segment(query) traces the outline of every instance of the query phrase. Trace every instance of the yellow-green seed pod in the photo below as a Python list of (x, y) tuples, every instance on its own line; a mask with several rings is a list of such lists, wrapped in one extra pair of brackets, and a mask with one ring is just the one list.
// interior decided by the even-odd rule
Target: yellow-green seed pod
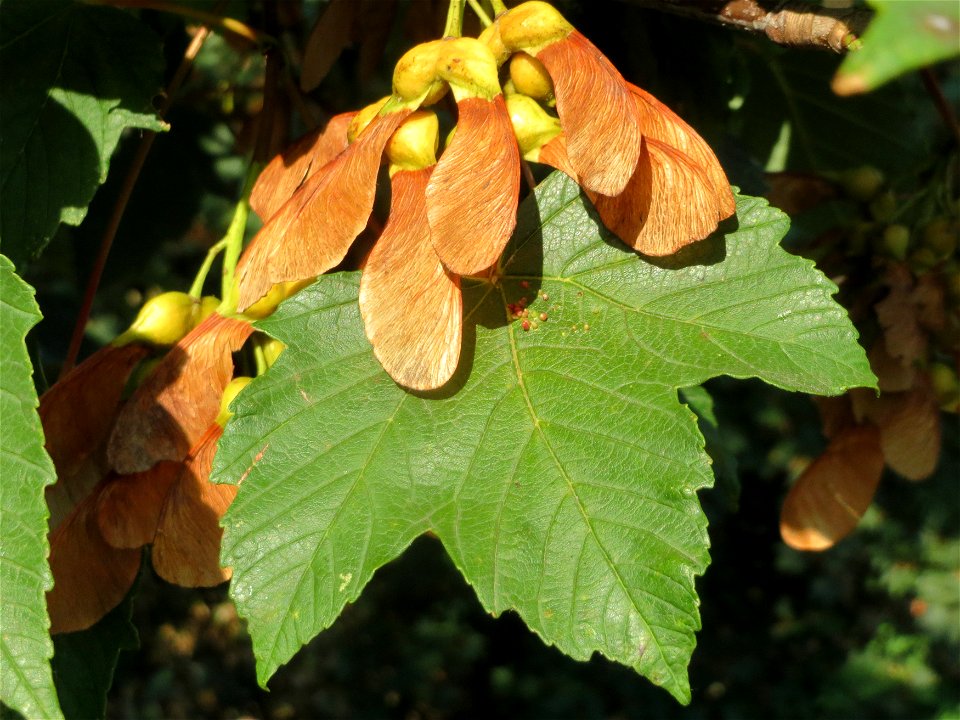
[(267, 367), (271, 367), (286, 348), (285, 343), (272, 337), (266, 337), (261, 340), (261, 346), (263, 354)]
[(515, 94), (506, 96), (506, 105), (522, 155), (526, 156), (537, 151), (547, 142), (561, 133), (561, 128), (559, 120), (551, 116), (532, 98), (526, 95)]
[(437, 75), (436, 64), (438, 53), (443, 43), (440, 39), (417, 45), (405, 53), (396, 64), (393, 76), (393, 93), (406, 101), (420, 100), (419, 105), (429, 105), (435, 103), (446, 93), (447, 87)]
[(314, 281), (314, 277), (296, 281), (287, 281), (275, 284), (265, 296), (246, 309), (243, 314), (249, 318), (258, 319), (271, 315), (280, 303)]
[(230, 405), (244, 388), (251, 382), (253, 378), (245, 376), (241, 376), (233, 379), (226, 387), (221, 399), (220, 410), (216, 420), (217, 424), (224, 427), (229, 419), (233, 414), (229, 409)]
[(220, 297), (212, 296), (205, 296), (200, 299), (200, 302), (195, 325), (198, 325), (217, 310), (221, 303)]
[(574, 29), (557, 10), (547, 3), (536, 0), (531, 0), (512, 9), (497, 19), (501, 41), (506, 48), (514, 52), (522, 50), (535, 54), (542, 48), (568, 36)]
[(386, 153), (390, 163), (390, 177), (398, 170), (419, 170), (437, 163), (436, 155), (439, 139), (439, 126), (436, 113), (428, 110), (418, 110), (410, 115), (393, 134), (387, 144)]
[(353, 143), (362, 132), (373, 120), (386, 103), (391, 99), (391, 96), (387, 96), (361, 109), (354, 117), (349, 124), (347, 133), (349, 142)]
[(510, 50), (506, 48), (500, 35), (499, 23), (495, 22), (489, 26), (479, 35), (477, 39), (488, 47), (495, 59), (498, 67), (504, 64), (510, 56)]
[(553, 82), (544, 65), (534, 57), (524, 52), (518, 52), (511, 57), (509, 69), (510, 77), (517, 92), (531, 97), (537, 100), (547, 102), (551, 101), (554, 96), (554, 89)]
[(458, 102), (467, 97), (480, 97), (490, 101), (501, 93), (496, 59), (487, 46), (474, 38), (449, 38), (443, 41), (436, 58), (436, 75), (449, 83), (455, 98)]
[(200, 301), (186, 293), (171, 291), (155, 296), (144, 303), (130, 327), (113, 341), (113, 345), (120, 346), (135, 342), (143, 342), (155, 345), (173, 345), (191, 331), (199, 315)]

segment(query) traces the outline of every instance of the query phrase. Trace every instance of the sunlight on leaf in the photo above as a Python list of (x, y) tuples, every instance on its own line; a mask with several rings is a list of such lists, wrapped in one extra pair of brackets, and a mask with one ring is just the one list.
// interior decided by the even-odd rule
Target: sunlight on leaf
[(684, 702), (691, 700), (686, 671), (700, 624), (694, 580), (708, 565), (706, 522), (695, 493), (713, 481), (694, 414), (678, 401), (677, 390), (721, 374), (760, 378), (785, 389), (827, 394), (875, 382), (846, 313), (830, 299), (836, 288), (806, 260), (792, 257), (776, 245), (789, 226), (785, 216), (756, 198), (738, 198), (737, 226), (656, 265), (629, 251), (603, 228), (571, 179), (556, 172), (524, 203), (497, 284), (464, 280), (464, 350), (459, 370), (447, 387), (428, 396), (406, 393), (381, 370), (365, 337), (357, 309), (358, 275), (350, 273), (324, 276), (259, 326), (289, 347), (269, 372), (252, 383), (238, 400), (215, 461), (214, 480), (242, 485), (226, 517), (222, 562), (235, 570), (230, 593), (249, 623), (262, 684), (357, 597), (376, 571), (429, 529), (437, 535), (487, 610), (495, 614), (514, 609), (544, 641), (583, 661), (596, 652), (634, 668)]

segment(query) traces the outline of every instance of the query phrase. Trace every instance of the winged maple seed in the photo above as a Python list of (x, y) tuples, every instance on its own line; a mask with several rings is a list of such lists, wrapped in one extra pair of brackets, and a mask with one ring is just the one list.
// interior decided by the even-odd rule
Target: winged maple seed
[[(396, 382), (411, 389), (428, 390), (444, 385), (456, 369), (461, 346), (461, 302), (458, 276), (476, 276), (496, 264), (514, 228), (519, 191), (519, 156), (554, 166), (582, 184), (607, 226), (636, 250), (649, 255), (666, 255), (707, 236), (734, 211), (733, 195), (718, 160), (699, 135), (655, 98), (625, 81), (609, 61), (549, 4), (533, 1), (503, 13), (477, 38), (448, 38), (421, 44), (408, 51), (395, 66), (392, 96), (355, 114), (346, 133), (346, 116), (337, 116), (322, 132), (303, 140), (269, 165), (254, 190), (255, 205), (266, 221), (238, 264), (240, 310), (250, 307), (277, 283), (311, 278), (336, 266), (367, 222), (373, 206), (378, 165), (385, 153), (390, 163), (394, 196), (384, 233), (366, 264), (360, 303), (367, 334), (382, 365)], [(423, 120), (415, 111), (439, 101), (449, 90), (457, 102), (457, 125), (440, 158), (405, 166), (392, 156), (411, 137), (407, 127)], [(502, 89), (497, 68), (510, 61), (510, 80)], [(425, 296), (434, 312), (424, 315)], [(282, 193), (296, 187), (285, 202)]]
[[(233, 370), (231, 355), (254, 331), (248, 320), (212, 314), (203, 319), (199, 300), (184, 303), (177, 293), (161, 295), (159, 304), (148, 302), (128, 331), (73, 370), (41, 397), (39, 412), (59, 480), (46, 491), (50, 515), (50, 561), (55, 583), (47, 598), (53, 633), (87, 629), (123, 600), (137, 574), (143, 545), (154, 544), (154, 567), (164, 579), (188, 586), (214, 585), (230, 577), (230, 571), (219, 567), (220, 519), (236, 492), (233, 486), (211, 486), (208, 481), (214, 450), (227, 416), (225, 408), (248, 379), (230, 381)], [(142, 372), (135, 368), (155, 347), (168, 344), (183, 335), (159, 361), (145, 361)], [(131, 382), (139, 385), (128, 400), (123, 399), (124, 387)], [(143, 434), (131, 437), (130, 427)], [(113, 446), (115, 458), (110, 459), (108, 448)]]

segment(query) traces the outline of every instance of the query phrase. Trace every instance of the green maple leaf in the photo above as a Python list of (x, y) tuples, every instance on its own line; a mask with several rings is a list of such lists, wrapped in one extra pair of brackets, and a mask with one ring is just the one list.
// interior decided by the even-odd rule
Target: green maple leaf
[(159, 38), (134, 17), (114, 8), (90, 6), (68, 0), (5, 0), (0, 7), (0, 102), (4, 108), (0, 118), (0, 234), (5, 253), (18, 265), (40, 253), (61, 222), (76, 226), (82, 221), (96, 189), (105, 181), (111, 158), (123, 131), (129, 127), (163, 130), (166, 126), (157, 119), (150, 102), (160, 87), (164, 63)]
[[(494, 614), (514, 609), (544, 641), (581, 660), (596, 652), (633, 667), (683, 702), (691, 699), (686, 671), (700, 623), (694, 580), (708, 565), (707, 523), (695, 493), (713, 480), (693, 411), (678, 401), (677, 390), (720, 374), (760, 377), (783, 388), (830, 395), (874, 381), (846, 313), (830, 297), (836, 288), (807, 261), (788, 255), (777, 244), (789, 225), (785, 216), (756, 198), (738, 198), (738, 227), (657, 266), (642, 259), (605, 231), (573, 182), (555, 173), (523, 205), (498, 284), (464, 281), (465, 349), (457, 375), (446, 388), (430, 395), (414, 395), (397, 386), (379, 367), (364, 334), (357, 306), (358, 274), (326, 275), (260, 325), (289, 346), (273, 368), (243, 391), (221, 441), (214, 472), (217, 481), (242, 483), (237, 498), (224, 519), (223, 563), (233, 567), (232, 596), (249, 623), (261, 684), (355, 599), (375, 572), (425, 531), (434, 531), (485, 607)], [(537, 327), (524, 332), (507, 308), (525, 295)]]
[(38, 399), (31, 376), (32, 368), (24, 342), (26, 334), (41, 318), (32, 289), (16, 275), (9, 260), (0, 254), (0, 416), (2, 420), (0, 427), (0, 557), (0, 701), (28, 717), (61, 718), (49, 662), (53, 652), (44, 593), (54, 585), (48, 565), (47, 510), (43, 489), (56, 480), (52, 462), (44, 449), (44, 436), (36, 410)]

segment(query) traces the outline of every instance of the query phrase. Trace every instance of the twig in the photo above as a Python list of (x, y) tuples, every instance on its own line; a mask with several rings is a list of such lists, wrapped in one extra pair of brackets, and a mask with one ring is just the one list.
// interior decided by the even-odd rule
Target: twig
[(797, 1), (770, 3), (765, 4), (759, 0), (633, 0), (634, 4), (762, 34), (775, 43), (797, 47), (828, 49), (838, 53), (844, 53), (857, 43), (872, 16), (872, 11), (860, 8), (828, 8)]
[[(127, 173), (102, 237), (99, 249), (89, 276), (81, 306), (77, 316), (67, 353), (58, 378), (63, 378), (75, 365), (84, 336), (93, 303), (111, 247), (133, 190), (156, 136), (155, 131), (143, 131), (142, 138)], [(193, 62), (210, 33), (210, 29), (203, 25), (195, 33), (184, 53), (181, 63), (167, 87), (156, 114), (162, 118), (169, 108), (173, 96), (184, 80)]]
[(934, 73), (930, 68), (925, 68), (920, 71), (921, 78), (926, 89), (938, 111), (952, 135), (955, 142), (960, 146), (960, 124), (951, 104), (946, 98)]

